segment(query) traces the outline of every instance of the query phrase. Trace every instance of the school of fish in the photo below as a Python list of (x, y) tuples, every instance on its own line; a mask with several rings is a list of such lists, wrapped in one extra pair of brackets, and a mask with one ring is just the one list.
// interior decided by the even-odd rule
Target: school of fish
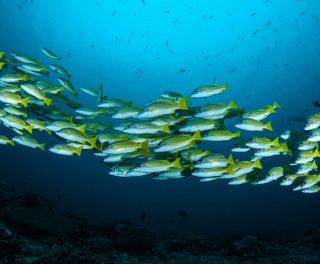
[[(191, 106), (192, 103), (204, 98), (214, 97), (230, 89), (227, 84), (218, 84), (199, 86), (187, 97), (173, 91), (164, 92), (161, 97), (151, 101), (142, 108), (120, 99), (110, 98), (104, 94), (102, 85), (97, 89), (83, 87), (78, 90), (73, 86), (69, 72), (58, 62), (62, 59), (48, 48), (42, 48), (43, 55), (52, 60), (52, 64), (46, 66), (37, 59), (14, 51), (10, 53), (0, 52), (0, 123), (1, 127), (0, 144), (11, 145), (19, 144), (27, 147), (50, 151), (56, 154), (71, 156), (76, 155), (80, 156), (82, 151), (90, 151), (110, 167), (109, 175), (120, 177), (132, 177), (150, 175), (156, 180), (166, 180), (197, 176), (202, 183), (226, 178), (231, 186), (247, 183), (259, 185), (277, 181), (282, 186), (289, 186), (295, 191), (306, 193), (315, 193), (320, 190), (317, 160), (320, 156), (318, 145), (320, 138), (320, 113), (310, 116), (304, 128), (305, 133), (300, 135), (287, 130), (278, 137), (270, 138), (258, 136), (264, 130), (273, 131), (271, 122), (264, 121), (281, 106), (276, 102), (263, 108), (246, 112), (233, 101), (226, 103), (211, 103), (200, 106)], [(218, 142), (236, 140), (228, 156), (203, 149), (203, 142)], [(264, 172), (262, 165), (264, 158), (290, 154), (292, 162), (285, 167), (275, 166)], [(95, 98), (97, 103), (93, 106), (85, 106), (70, 98), (77, 97), (80, 92)], [(48, 147), (36, 139), (37, 133), (44, 133), (57, 139), (57, 144)], [(252, 152), (251, 160), (240, 160), (233, 157), (237, 153)], [(254, 132), (254, 136), (248, 139), (241, 136), (242, 131)], [(224, 122), (230, 119), (236, 120), (228, 130)], [(107, 116), (110, 123), (104, 122)]]

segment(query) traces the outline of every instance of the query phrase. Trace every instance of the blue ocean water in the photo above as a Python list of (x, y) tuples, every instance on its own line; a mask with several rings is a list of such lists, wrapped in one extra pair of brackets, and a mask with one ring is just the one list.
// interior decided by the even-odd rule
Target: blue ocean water
[[(204, 99), (202, 103), (235, 101), (247, 110), (252, 110), (277, 101), (283, 107), (269, 119), (273, 122), (274, 132), (267, 132), (265, 136), (274, 137), (287, 129), (302, 132), (304, 123), (293, 121), (298, 117), (304, 118), (320, 110), (313, 106), (312, 101), (320, 99), (319, 81), (320, 41), (320, 5), (318, 1), (298, 0), (194, 1), (164, 1), (140, 0), (86, 1), (40, 0), (10, 1), (0, 0), (0, 23), (1, 51), (15, 50), (38, 58), (50, 64), (49, 59), (44, 58), (40, 48), (48, 47), (63, 57), (62, 64), (70, 71), (75, 87), (87, 86), (96, 87), (103, 83), (105, 93), (112, 97), (134, 102), (141, 107), (150, 100), (159, 97), (165, 90), (173, 90), (188, 96), (198, 85), (227, 82), (231, 90), (212, 99)], [(1, 179), (19, 187), (37, 192), (50, 199), (61, 208), (73, 211), (88, 218), (96, 223), (107, 223), (125, 219), (139, 225), (163, 232), (226, 233), (263, 233), (319, 227), (318, 195), (306, 195), (281, 186), (277, 183), (259, 186), (246, 185), (229, 186), (225, 180), (199, 184), (197, 179), (190, 178), (174, 181), (153, 181), (150, 177), (126, 178), (115, 178), (108, 175), (108, 168), (90, 153), (85, 153), (80, 158), (59, 156), (49, 152), (37, 151), (20, 146), (0, 146)], [(231, 144), (214, 143), (204, 146), (218, 152), (228, 154)], [(289, 163), (289, 157), (271, 159), (263, 164), (267, 167)], [(94, 105), (95, 101), (81, 95), (79, 101), (86, 105)], [(180, 217), (178, 211), (186, 211), (189, 217)], [(140, 215), (144, 211), (147, 218), (142, 223)]]

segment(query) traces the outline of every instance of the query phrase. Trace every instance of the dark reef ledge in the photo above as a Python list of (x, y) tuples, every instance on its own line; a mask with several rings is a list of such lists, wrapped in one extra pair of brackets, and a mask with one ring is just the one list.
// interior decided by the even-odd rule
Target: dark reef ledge
[(320, 231), (315, 229), (299, 234), (277, 234), (269, 237), (251, 236), (218, 237), (202, 238), (182, 235), (176, 236), (161, 236), (146, 229), (134, 227), (131, 223), (121, 222), (106, 226), (93, 226), (86, 220), (67, 213), (63, 214), (56, 209), (54, 205), (45, 199), (33, 193), (17, 191), (6, 185), (0, 184), (0, 263), (21, 264), (31, 263), (44, 264), (58, 263), (63, 264), (84, 263), (88, 264), (149, 263), (198, 263), (218, 264), (229, 263), (320, 263)]

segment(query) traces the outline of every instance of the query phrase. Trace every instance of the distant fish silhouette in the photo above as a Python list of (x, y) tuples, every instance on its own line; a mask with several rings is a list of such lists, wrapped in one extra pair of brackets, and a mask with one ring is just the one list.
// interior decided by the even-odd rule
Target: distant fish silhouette
[(189, 216), (187, 212), (183, 210), (179, 211), (178, 210), (178, 215), (181, 217), (185, 218)]
[(184, 73), (186, 72), (186, 70), (182, 68), (178, 71), (177, 70), (177, 74)]
[(146, 211), (143, 211), (140, 215), (140, 221), (143, 222), (144, 222), (147, 216)]
[(318, 101), (313, 101), (313, 105), (316, 107), (319, 107), (320, 109), (320, 100), (316, 100)]

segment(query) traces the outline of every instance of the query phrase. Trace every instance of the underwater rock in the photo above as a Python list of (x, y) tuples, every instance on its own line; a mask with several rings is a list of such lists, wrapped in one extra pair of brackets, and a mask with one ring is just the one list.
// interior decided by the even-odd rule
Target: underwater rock
[(121, 250), (127, 252), (131, 254), (139, 255), (150, 254), (152, 250), (155, 245), (155, 234), (145, 229), (141, 228), (135, 228), (127, 225), (119, 224), (115, 227), (115, 231), (114, 242), (116, 250)]
[(0, 219), (9, 225), (14, 225), (15, 229), (18, 229), (22, 232), (32, 232), (34, 230), (40, 231), (35, 233), (43, 235), (50, 234), (58, 236), (67, 233), (79, 232), (79, 228), (70, 221), (61, 213), (56, 209), (52, 203), (40, 196), (29, 192), (17, 192), (16, 190), (8, 188), (9, 187), (1, 188), (5, 185), (0, 185), (0, 194), (1, 200), (5, 202), (0, 211)]

